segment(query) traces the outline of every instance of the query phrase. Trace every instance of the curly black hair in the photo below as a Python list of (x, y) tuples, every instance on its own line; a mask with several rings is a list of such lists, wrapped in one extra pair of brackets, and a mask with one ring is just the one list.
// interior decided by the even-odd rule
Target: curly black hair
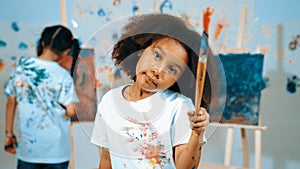
[[(170, 90), (181, 93), (190, 98), (194, 101), (195, 93), (195, 81), (198, 59), (198, 55), (200, 47), (201, 37), (198, 32), (192, 29), (192, 27), (182, 19), (172, 15), (166, 14), (148, 13), (150, 14), (137, 15), (130, 18), (128, 23), (123, 27), (120, 39), (114, 46), (112, 54), (112, 59), (114, 59), (116, 65), (120, 67), (125, 72), (135, 81), (136, 69), (136, 65), (138, 61), (138, 52), (145, 49), (156, 41), (166, 37), (171, 37), (180, 43), (184, 48), (188, 54), (188, 60), (187, 67), (188, 67), (175, 84), (169, 88)], [(211, 100), (211, 87), (210, 78), (207, 72), (204, 88), (201, 106), (206, 108), (208, 110)], [(212, 64), (213, 59), (208, 59), (207, 66), (213, 65)]]

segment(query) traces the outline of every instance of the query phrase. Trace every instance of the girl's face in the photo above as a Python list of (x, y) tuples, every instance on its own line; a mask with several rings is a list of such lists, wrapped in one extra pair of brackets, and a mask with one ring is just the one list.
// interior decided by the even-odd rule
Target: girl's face
[(175, 83), (185, 70), (187, 66), (188, 59), (188, 55), (186, 51), (179, 42), (171, 38), (165, 38), (158, 40), (144, 50), (140, 57), (136, 67), (136, 82), (143, 90), (151, 92), (161, 91), (167, 89)]

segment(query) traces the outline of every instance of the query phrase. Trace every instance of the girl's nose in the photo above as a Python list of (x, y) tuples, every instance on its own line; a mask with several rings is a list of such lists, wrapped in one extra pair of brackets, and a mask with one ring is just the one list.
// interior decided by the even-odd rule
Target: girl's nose
[(159, 79), (159, 75), (160, 77), (159, 73), (160, 75), (159, 69), (155, 68), (153, 68), (152, 71), (153, 76), (158, 79)]

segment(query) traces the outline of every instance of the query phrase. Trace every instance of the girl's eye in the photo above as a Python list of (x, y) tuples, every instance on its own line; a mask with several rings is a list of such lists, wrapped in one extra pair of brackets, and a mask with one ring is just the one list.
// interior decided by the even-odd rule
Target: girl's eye
[(175, 68), (172, 66), (171, 65), (168, 69), (169, 72), (173, 74), (176, 74), (177, 72), (176, 68)]
[(161, 56), (159, 55), (160, 54), (154, 51), (153, 55), (154, 55), (155, 58), (159, 60), (160, 58), (161, 60)]

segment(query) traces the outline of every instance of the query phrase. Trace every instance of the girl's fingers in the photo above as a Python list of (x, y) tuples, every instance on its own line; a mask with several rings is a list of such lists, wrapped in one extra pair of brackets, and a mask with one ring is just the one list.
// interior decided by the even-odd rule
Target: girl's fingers
[(191, 129), (197, 132), (201, 132), (205, 131), (207, 126), (209, 122), (209, 115), (206, 110), (205, 108), (201, 108), (199, 112), (195, 114), (195, 111), (188, 112), (189, 120), (191, 123), (190, 125)]
[(197, 117), (195, 116), (195, 112), (193, 111), (189, 112), (188, 113), (188, 117), (190, 122), (194, 122), (195, 121)]
[(209, 120), (209, 114), (206, 112), (197, 113), (197, 115), (193, 115), (196, 113), (194, 112), (188, 112), (189, 120), (190, 122), (194, 123), (201, 122), (207, 120)]

